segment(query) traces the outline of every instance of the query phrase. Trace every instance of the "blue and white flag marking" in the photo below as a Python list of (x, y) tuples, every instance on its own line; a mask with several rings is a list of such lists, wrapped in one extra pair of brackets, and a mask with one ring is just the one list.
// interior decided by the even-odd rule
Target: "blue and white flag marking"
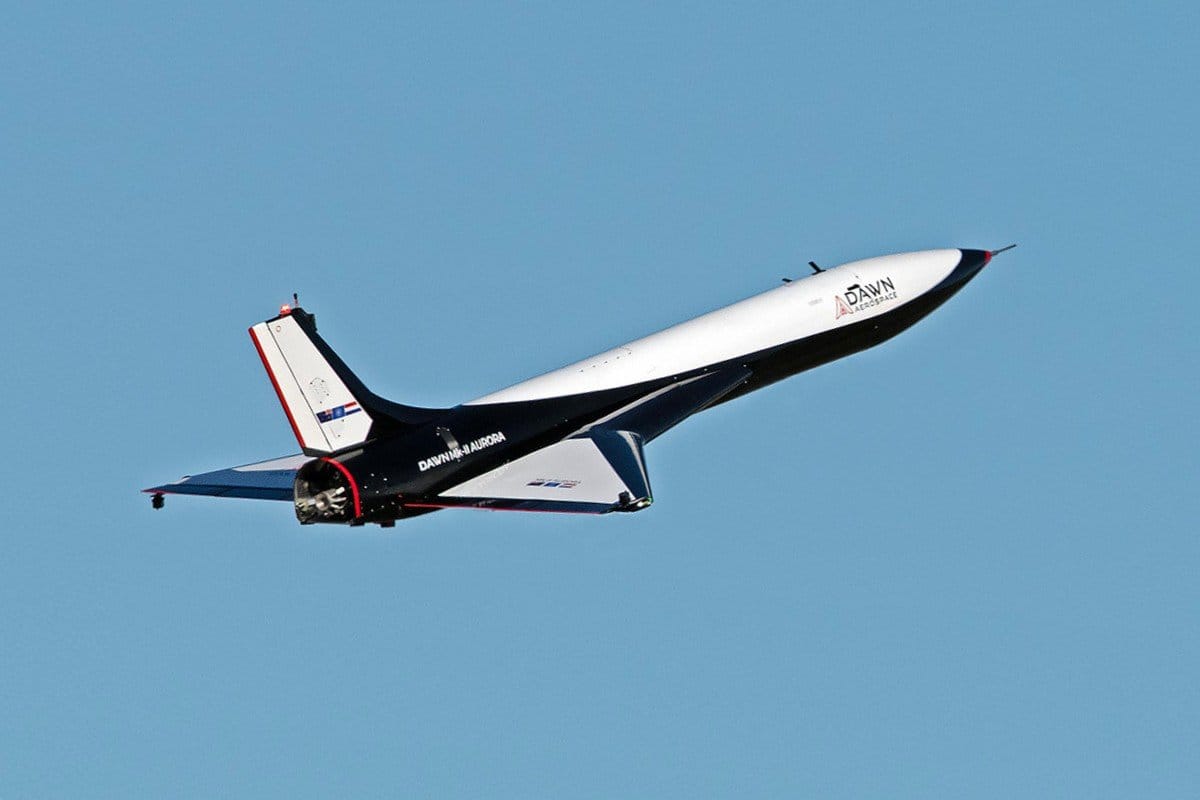
[(355, 400), (341, 406), (321, 411), (316, 415), (319, 422), (325, 423), (362, 411)]

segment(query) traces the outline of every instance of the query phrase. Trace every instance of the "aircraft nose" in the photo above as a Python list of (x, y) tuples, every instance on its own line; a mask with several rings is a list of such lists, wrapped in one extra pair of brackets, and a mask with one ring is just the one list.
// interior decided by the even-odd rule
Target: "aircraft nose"
[(962, 284), (976, 276), (990, 261), (993, 255), (992, 251), (972, 249), (960, 249), (961, 256), (958, 264), (950, 274), (942, 281), (941, 286), (948, 286)]
[(967, 249), (961, 249), (962, 257), (958, 269), (969, 272), (972, 277), (988, 264), (993, 256), (992, 252), (987, 250)]

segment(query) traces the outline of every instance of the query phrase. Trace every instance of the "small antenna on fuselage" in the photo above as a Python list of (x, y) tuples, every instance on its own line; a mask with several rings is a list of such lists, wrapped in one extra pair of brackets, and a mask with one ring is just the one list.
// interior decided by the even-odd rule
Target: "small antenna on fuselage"
[(809, 261), (808, 264), (812, 269), (814, 274), (820, 273), (825, 271), (814, 262), (816, 261)]

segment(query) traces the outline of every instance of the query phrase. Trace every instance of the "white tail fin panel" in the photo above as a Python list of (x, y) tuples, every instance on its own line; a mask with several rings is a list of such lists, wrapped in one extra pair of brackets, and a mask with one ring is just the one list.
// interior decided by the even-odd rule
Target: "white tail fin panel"
[(321, 354), (305, 332), (291, 316), (282, 316), (276, 319), (254, 325), (250, 332), (300, 445), (307, 452), (334, 452), (365, 441), (371, 429), (372, 418)]

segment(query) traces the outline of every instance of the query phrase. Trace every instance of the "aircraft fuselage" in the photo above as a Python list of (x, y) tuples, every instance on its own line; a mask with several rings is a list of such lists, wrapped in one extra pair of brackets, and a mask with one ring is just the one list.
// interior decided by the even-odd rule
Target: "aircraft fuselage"
[(947, 249), (882, 256), (833, 267), (449, 409), (416, 408), (389, 401), (372, 394), (317, 333), (314, 318), (301, 309), (284, 307), (278, 316), (252, 326), (250, 334), (304, 454), (199, 475), (150, 489), (159, 508), (164, 492), (292, 501), (301, 523), (391, 524), (395, 520), (447, 507), (592, 513), (641, 510), (653, 501), (642, 447), (691, 415), (809, 369), (884, 342), (917, 322), (955, 294), (990, 261), (990, 251)]
[[(833, 267), (457, 407), (424, 426), (375, 444), (369, 451), (345, 453), (337, 458), (357, 477), (364, 519), (410, 516), (443, 505), (434, 499), (444, 490), (564, 438), (676, 383), (734, 371), (745, 376), (705, 408), (739, 397), (780, 380), (881, 343), (910, 327), (950, 298), (983, 268), (991, 256), (987, 251), (942, 250), (880, 257)], [(643, 437), (646, 443), (663, 431), (650, 431)], [(436, 429), (450, 432), (449, 443)]]

